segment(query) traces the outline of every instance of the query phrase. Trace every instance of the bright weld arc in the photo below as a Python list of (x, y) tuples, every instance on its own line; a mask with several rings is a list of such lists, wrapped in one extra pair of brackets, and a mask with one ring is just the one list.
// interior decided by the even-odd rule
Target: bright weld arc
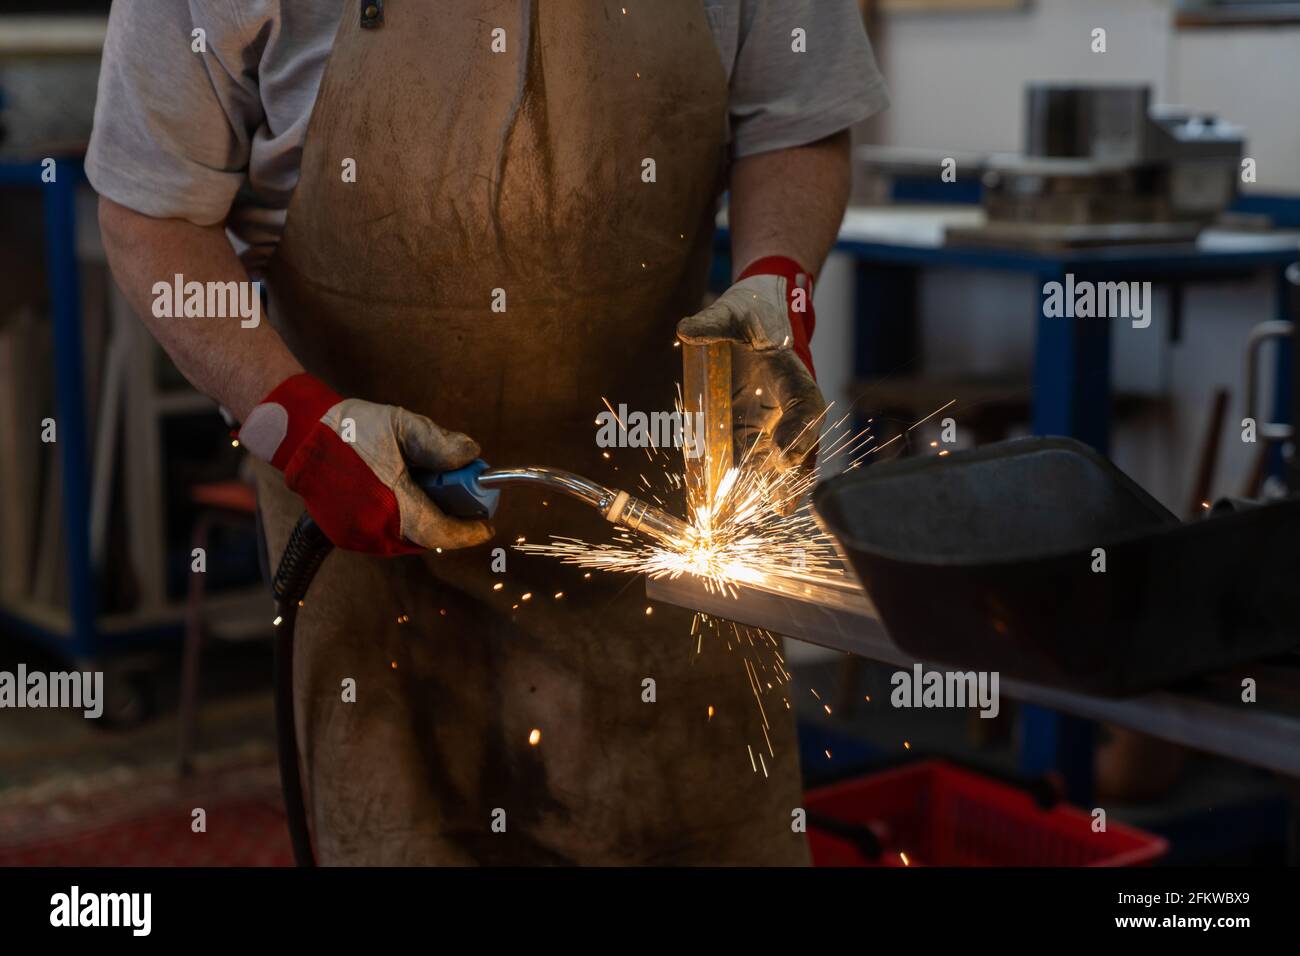
[[(777, 508), (783, 501), (803, 499), (820, 477), (820, 466), (804, 472), (788, 470), (777, 475), (766, 467), (769, 456), (782, 454), (773, 448), (759, 458), (754, 444), (726, 473), (712, 502), (694, 507), (688, 518), (689, 531), (675, 540), (651, 542), (621, 535), (611, 543), (593, 543), (570, 537), (554, 536), (546, 543), (517, 545), (518, 550), (547, 555), (578, 567), (624, 573), (644, 573), (653, 578), (676, 578), (688, 574), (702, 579), (709, 591), (737, 597), (739, 585), (774, 587), (843, 581), (845, 574), (834, 539), (819, 526), (808, 508), (782, 516)], [(851, 434), (845, 426), (847, 415), (826, 430), (839, 436), (823, 438), (823, 462), (842, 455), (851, 469), (868, 456), (891, 445), (899, 436), (879, 446), (866, 430)], [(662, 466), (663, 494), (652, 497), (660, 505), (669, 489), (680, 488), (687, 447), (682, 447), (682, 469), (663, 449), (645, 448), (648, 458)], [(910, 426), (909, 431), (943, 411), (951, 402)], [(821, 419), (805, 427), (821, 428)], [(642, 483), (648, 486), (652, 482), (642, 474)]]

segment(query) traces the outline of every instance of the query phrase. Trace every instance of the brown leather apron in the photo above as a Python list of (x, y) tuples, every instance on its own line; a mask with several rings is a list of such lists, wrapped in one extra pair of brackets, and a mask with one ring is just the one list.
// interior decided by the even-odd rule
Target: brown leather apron
[[(632, 489), (646, 458), (638, 449), (602, 457), (593, 425), (603, 398), (647, 411), (672, 408), (681, 354), (672, 347), (675, 321), (697, 307), (704, 287), (724, 155), (725, 77), (699, 0), (659, 0), (653, 5), (595, 1), (388, 0), (382, 28), (361, 29), (357, 3), (347, 2), (306, 138), (300, 180), (270, 275), (275, 323), (305, 367), (345, 395), (404, 406), (476, 438), (493, 464), (557, 466)], [(807, 860), (803, 836), (791, 832), (791, 810), (801, 804), (792, 724), (779, 689), (765, 698), (772, 757), (742, 658), (750, 649), (690, 636), (690, 614), (661, 606), (649, 617), (640, 580), (581, 571), (509, 550), (506, 574), (493, 573), (491, 548), (554, 533), (606, 540), (611, 529), (583, 505), (523, 489), (505, 491), (491, 547), (391, 560), (335, 552), (319, 572), (297, 624), (296, 701), (309, 819), (322, 863), (799, 863)], [(265, 468), (261, 487), (271, 558), (278, 559), (302, 504)], [(747, 744), (764, 754), (768, 776), (754, 770)], [(656, 160), (656, 183), (641, 181), (644, 158)], [(505, 29), (506, 52), (492, 52), (496, 27)], [(341, 699), (346, 678), (356, 680), (356, 702)], [(506, 312), (491, 310), (497, 289), (505, 290)], [(343, 181), (347, 159), (356, 160), (356, 182)], [(655, 703), (643, 700), (645, 678), (654, 679)]]

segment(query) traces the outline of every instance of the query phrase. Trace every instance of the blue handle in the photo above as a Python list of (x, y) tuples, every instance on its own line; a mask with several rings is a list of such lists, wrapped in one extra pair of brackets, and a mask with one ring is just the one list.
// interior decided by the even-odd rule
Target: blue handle
[(446, 472), (432, 472), (412, 468), (412, 477), (421, 488), (444, 513), (455, 517), (473, 519), (490, 519), (497, 509), (500, 494), (499, 490), (482, 488), (477, 479), (479, 475), (490, 466), (481, 459), (477, 459), (462, 468)]

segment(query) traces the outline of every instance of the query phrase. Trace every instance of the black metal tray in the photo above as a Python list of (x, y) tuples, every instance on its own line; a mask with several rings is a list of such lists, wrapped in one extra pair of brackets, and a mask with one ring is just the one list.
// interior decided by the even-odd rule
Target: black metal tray
[[(1300, 499), (1290, 499), (1183, 524), (1105, 458), (1084, 444), (1065, 438), (1029, 438), (994, 444), (948, 456), (907, 459), (850, 471), (820, 484), (813, 497), (819, 519), (841, 544), (895, 643), (918, 658), (1108, 696), (1131, 694), (1300, 646)], [(1105, 549), (1105, 572), (1093, 571), (1096, 548)]]

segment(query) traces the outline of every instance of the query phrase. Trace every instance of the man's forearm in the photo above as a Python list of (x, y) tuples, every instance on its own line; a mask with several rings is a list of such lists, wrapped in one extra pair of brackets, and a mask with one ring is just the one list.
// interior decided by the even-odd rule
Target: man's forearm
[(153, 286), (160, 281), (170, 283), (178, 273), (188, 282), (249, 282), (248, 276), (221, 226), (200, 227), (182, 220), (165, 220), (146, 217), (101, 197), (100, 222), (110, 267), (129, 303), (188, 380), (241, 420), (273, 387), (303, 369), (270, 324), (264, 321), (254, 327), (242, 328), (239, 318), (160, 318), (153, 314)]
[(729, 214), (734, 278), (748, 265), (764, 256), (786, 256), (817, 274), (836, 239), (847, 203), (850, 187), (850, 139), (847, 131), (809, 145), (748, 156), (735, 161), (731, 176)]

